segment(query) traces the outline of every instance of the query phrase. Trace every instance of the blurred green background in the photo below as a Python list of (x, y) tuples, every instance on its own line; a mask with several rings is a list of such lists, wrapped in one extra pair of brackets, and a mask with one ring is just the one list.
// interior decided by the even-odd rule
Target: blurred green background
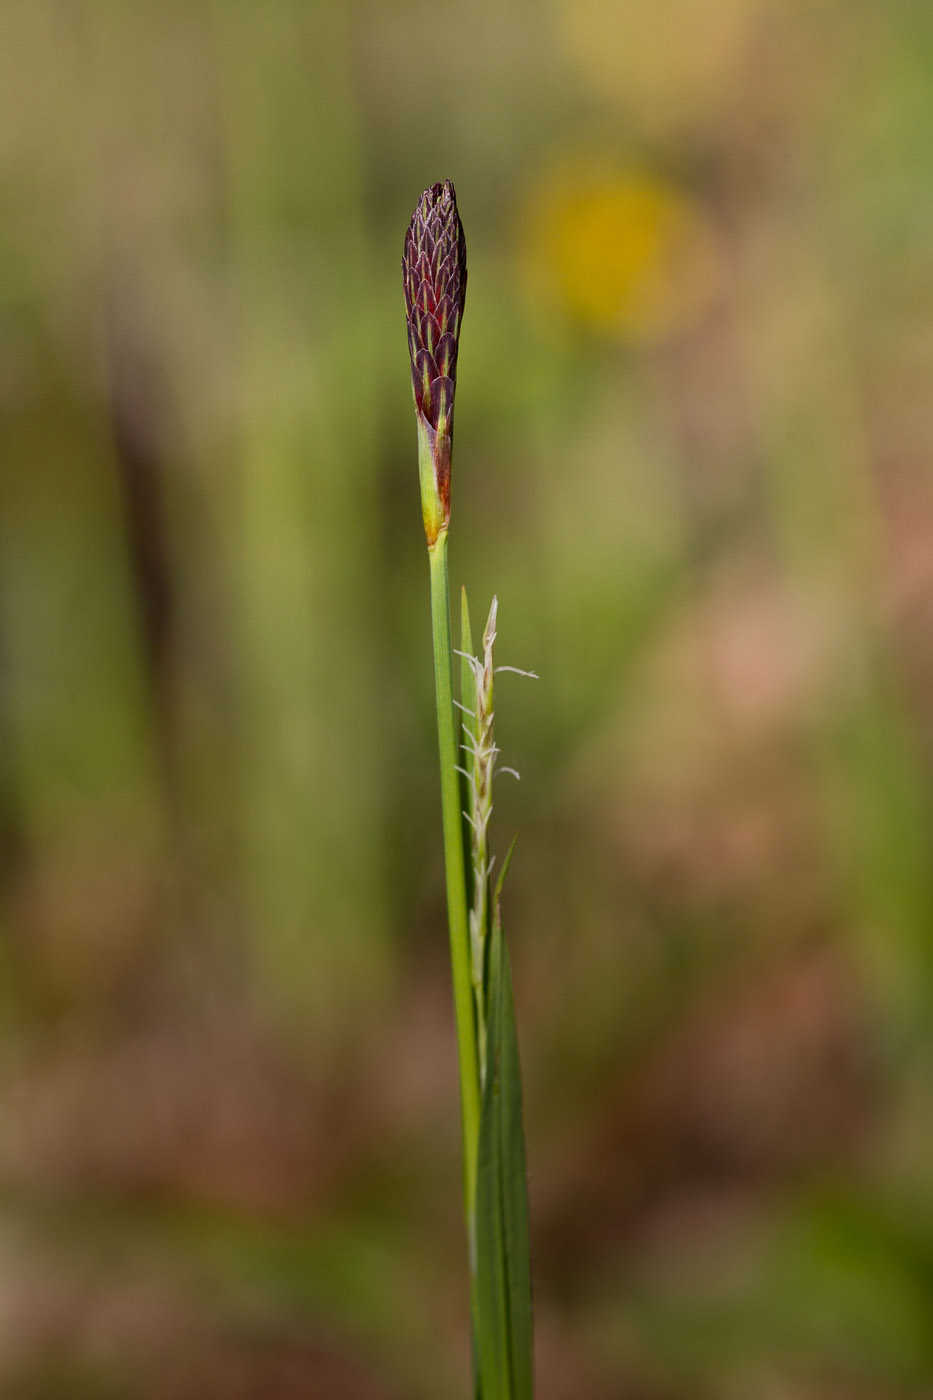
[(424, 185), (452, 177), (468, 234), (470, 281), (459, 368), (451, 565), (479, 617), (500, 597), (499, 659), (541, 673), (497, 686), (499, 744), (524, 781), (502, 780), (495, 820), (498, 851), (521, 829), (506, 900), (524, 1061), (540, 1400), (877, 1400), (933, 1396), (933, 410), (933, 8), (911, 0), (473, 0), (457, 5), (364, 0), (2, 0), (0, 46), (0, 1393), (15, 1400), (434, 1400), (468, 1393), (465, 1269), (424, 550), (399, 264), (406, 221)]

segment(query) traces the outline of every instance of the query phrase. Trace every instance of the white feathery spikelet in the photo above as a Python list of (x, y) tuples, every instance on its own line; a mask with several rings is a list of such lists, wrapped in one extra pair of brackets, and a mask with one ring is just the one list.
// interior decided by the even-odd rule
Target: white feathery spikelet
[(466, 768), (460, 769), (467, 781), (468, 810), (464, 814), (469, 824), (473, 897), (469, 915), (472, 981), (476, 1006), (481, 1085), (486, 1082), (486, 1041), (484, 980), (486, 942), (489, 926), (490, 878), (494, 861), (489, 855), (489, 825), (493, 807), (493, 780), (496, 772), (508, 772), (517, 779), (519, 775), (515, 769), (498, 766), (495, 762), (500, 751), (494, 741), (494, 678), (496, 671), (507, 670), (535, 678), (535, 674), (515, 667), (494, 667), (494, 653), (498, 605), (494, 596), (482, 638), (482, 657), (459, 652), (472, 671), (475, 709), (466, 715), (463, 725)]

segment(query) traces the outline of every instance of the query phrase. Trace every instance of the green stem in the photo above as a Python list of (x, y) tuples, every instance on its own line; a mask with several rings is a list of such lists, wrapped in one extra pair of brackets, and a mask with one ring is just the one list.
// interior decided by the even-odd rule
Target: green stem
[(473, 1006), (469, 927), (458, 760), (458, 730), (452, 694), (452, 653), (447, 556), (447, 528), (442, 528), (433, 544), (429, 546), (433, 641), (448, 914), (462, 1113), (465, 1209), (470, 1251), (471, 1277), (475, 1269), (475, 1222), (476, 1176), (480, 1115), (480, 1099), (476, 1035)]

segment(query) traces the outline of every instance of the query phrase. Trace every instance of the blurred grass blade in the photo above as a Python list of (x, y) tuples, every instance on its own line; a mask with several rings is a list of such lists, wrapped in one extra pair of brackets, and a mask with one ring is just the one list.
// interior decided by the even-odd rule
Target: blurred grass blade
[(497, 883), (489, 951), (488, 988), (488, 1069), (481, 1111), (477, 1188), (477, 1352), (483, 1400), (531, 1400), (533, 1393), (533, 1355), (528, 1205), (518, 1044), (509, 961), (502, 930), (499, 895), (514, 845), (514, 840)]

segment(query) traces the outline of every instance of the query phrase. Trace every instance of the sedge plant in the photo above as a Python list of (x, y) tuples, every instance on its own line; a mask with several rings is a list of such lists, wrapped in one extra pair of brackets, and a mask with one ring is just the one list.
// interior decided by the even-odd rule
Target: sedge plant
[(498, 607), (494, 597), (479, 654), (475, 656), (466, 593), (461, 594), (460, 699), (455, 701), (448, 566), (452, 440), (458, 350), (467, 281), (466, 246), (453, 186), (448, 180), (425, 189), (415, 209), (405, 239), (402, 266), (417, 434), (421, 503), (430, 567), (431, 610), (447, 902), (461, 1104), (464, 1206), (468, 1244), (475, 1397), (479, 1400), (531, 1400), (533, 1393), (531, 1293), (526, 1172), (518, 1047), (509, 961), (503, 935), (500, 898), (511, 849), (493, 884), (493, 861), (489, 852), (489, 824), (498, 751), (493, 732), (493, 684), (496, 668), (493, 659)]

